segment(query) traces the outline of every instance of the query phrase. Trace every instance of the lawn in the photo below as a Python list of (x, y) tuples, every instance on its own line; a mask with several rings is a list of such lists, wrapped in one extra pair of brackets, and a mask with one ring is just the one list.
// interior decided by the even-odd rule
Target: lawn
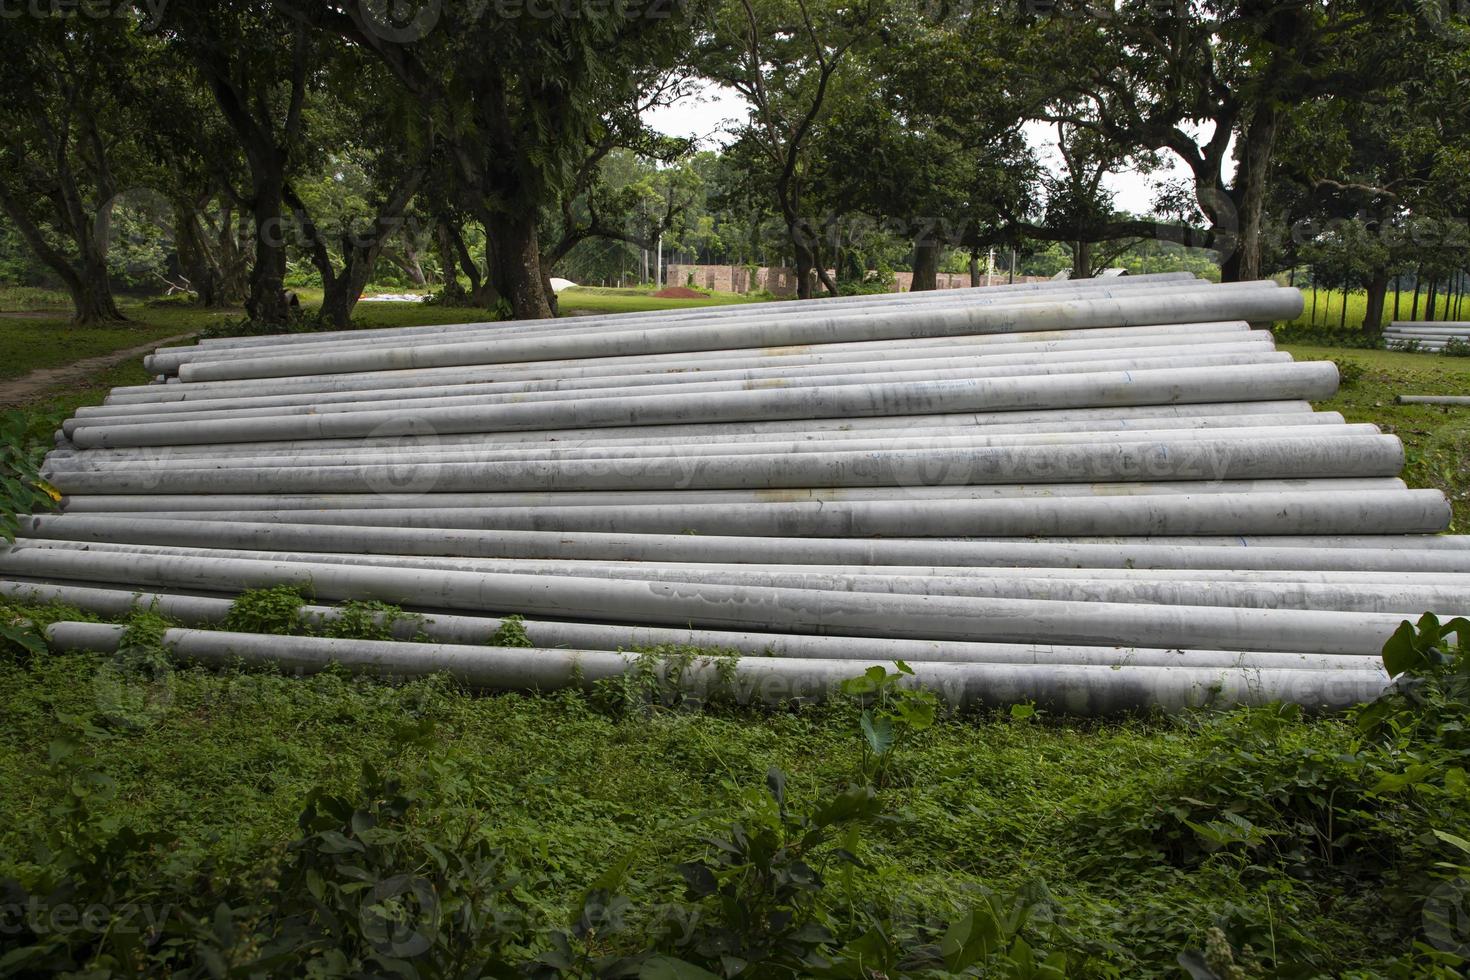
[[(1305, 306), (1303, 315), (1293, 322), (1293, 326), (1311, 326), (1353, 330), (1361, 329), (1366, 313), (1366, 294), (1361, 291), (1348, 292), (1345, 302), (1343, 292), (1305, 287), (1303, 291)], [(1417, 316), (1414, 315), (1414, 296), (1412, 290), (1398, 293), (1397, 314), (1395, 310), (1395, 294), (1392, 290), (1386, 296), (1384, 310), (1385, 325), (1390, 320), (1431, 319), (1427, 306), (1427, 287), (1419, 296)], [(1452, 305), (1441, 294), (1437, 299), (1433, 319), (1442, 320), (1463, 317), (1466, 309), (1463, 303)]]

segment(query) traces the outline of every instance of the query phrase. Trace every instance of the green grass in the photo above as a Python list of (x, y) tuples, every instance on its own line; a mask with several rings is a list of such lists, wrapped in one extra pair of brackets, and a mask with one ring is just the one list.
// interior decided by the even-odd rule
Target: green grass
[[(1315, 291), (1315, 316), (1314, 311), (1314, 291), (1310, 286), (1302, 289), (1305, 304), (1303, 315), (1293, 322), (1293, 326), (1312, 326), (1336, 329), (1345, 324), (1344, 330), (1360, 330), (1366, 315), (1366, 293), (1362, 291), (1349, 292), (1345, 304), (1343, 291), (1319, 289)], [(1412, 290), (1398, 293), (1399, 313), (1395, 316), (1395, 295), (1392, 290), (1386, 296), (1384, 308), (1384, 326), (1393, 319), (1410, 320), (1414, 301)], [(1443, 295), (1437, 297), (1434, 319), (1454, 319), (1454, 307), (1448, 305)], [(1427, 305), (1427, 288), (1421, 291), (1417, 319), (1424, 320), (1430, 319)], [(1470, 314), (1464, 313), (1470, 306), (1462, 306), (1462, 316)]]
[[(787, 772), (794, 806), (805, 806), (853, 774), (861, 755), (856, 710), (846, 706), (767, 713), (741, 710), (609, 712), (586, 696), (472, 696), (438, 680), (395, 686), (334, 675), (295, 679), (260, 673), (173, 671), (142, 686), (120, 679), (110, 658), (76, 654), (0, 666), (8, 722), (0, 731), (0, 855), (0, 873), (29, 874), (28, 841), (48, 825), (51, 808), (75, 778), (47, 766), (48, 747), (61, 736), (85, 745), (86, 768), (116, 782), (114, 794), (98, 804), (97, 818), (175, 836), (167, 852), (137, 857), (176, 875), (205, 870), (214, 882), (267, 877), (312, 789), (350, 794), (363, 762), (400, 774), (428, 800), (421, 822), (439, 842), (464, 814), (520, 868), (545, 880), (533, 899), (548, 922), (562, 922), (590, 882), (626, 857), (630, 896), (641, 909), (679, 893), (672, 866), (703, 854), (702, 838), (738, 817), (772, 765)], [(884, 910), (915, 918), (952, 915), (977, 886), (1008, 891), (1041, 878), (1080, 944), (1105, 953), (1101, 976), (1175, 976), (1174, 956), (1218, 924), (1237, 942), (1338, 969), (1403, 953), (1415, 924), (1375, 873), (1314, 863), (1308, 873), (1230, 849), (1174, 856), (1155, 851), (1145, 828), (1220, 794), (1206, 774), (1235, 748), (1248, 715), (1195, 724), (1164, 720), (1015, 722), (999, 716), (945, 718), (896, 761), (897, 784), (885, 792), (886, 819), (859, 847), (868, 869), (839, 886)], [(1352, 750), (1352, 726), (1326, 719), (1275, 724), (1236, 777), (1249, 782), (1307, 752), (1334, 756)], [(119, 702), (133, 710), (118, 721)]]

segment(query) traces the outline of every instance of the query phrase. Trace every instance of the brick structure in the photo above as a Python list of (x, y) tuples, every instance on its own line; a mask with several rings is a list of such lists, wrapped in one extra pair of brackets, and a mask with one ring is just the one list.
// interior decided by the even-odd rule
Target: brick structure
[[(796, 296), (795, 270), (789, 267), (757, 267), (753, 270), (748, 266), (717, 265), (670, 264), (666, 266), (666, 283), (671, 286), (691, 285), (695, 287), (740, 294), (765, 290), (778, 297)], [(967, 288), (971, 285), (969, 275), (941, 273), (937, 276), (938, 289)], [(896, 272), (893, 292), (909, 291), (914, 276), (909, 272)], [(1001, 285), (1010, 281), (1005, 274), (982, 277), (981, 286)], [(1045, 281), (1047, 277), (1033, 276), (1016, 276), (1014, 282), (1021, 283)]]

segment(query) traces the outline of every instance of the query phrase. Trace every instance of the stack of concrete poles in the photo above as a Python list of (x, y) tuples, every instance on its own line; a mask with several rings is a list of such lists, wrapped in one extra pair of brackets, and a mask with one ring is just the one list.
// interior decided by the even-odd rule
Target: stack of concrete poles
[[(1406, 489), (1398, 439), (1310, 407), (1338, 385), (1332, 363), (1295, 363), (1255, 326), (1300, 315), (1301, 294), (1270, 282), (1218, 285), (1172, 275), (562, 319), (213, 340), (159, 351), (148, 360), (160, 383), (120, 390), (67, 422), (43, 472), (64, 496), (60, 514), (28, 517), (15, 544), (0, 555), (0, 593), (115, 615), (144, 602), (186, 624), (166, 637), (180, 656), (211, 664), (242, 657), (310, 671), (334, 662), (405, 677), (444, 669), (479, 689), (551, 689), (650, 668), (636, 648), (696, 645), (730, 655), (652, 661), (671, 684), (771, 702), (821, 696), (868, 664), (907, 660), (918, 683), (963, 706), (1028, 701), (1079, 713), (1284, 700), (1335, 708), (1374, 696), (1388, 683), (1376, 654), (1404, 618), (1470, 612), (1470, 539), (1444, 536), (1450, 509), (1440, 492)], [(260, 637), (215, 630), (241, 590), (295, 584), (320, 603), (381, 599), (425, 616), (393, 642)], [(104, 649), (117, 642), (116, 628), (64, 622), (51, 630), (56, 646)], [(508, 614), (523, 614), (533, 649), (486, 646)]]
[(1384, 340), (1391, 349), (1413, 347), (1424, 350), (1439, 352), (1451, 343), (1470, 344), (1470, 321), (1392, 321), (1384, 330)]

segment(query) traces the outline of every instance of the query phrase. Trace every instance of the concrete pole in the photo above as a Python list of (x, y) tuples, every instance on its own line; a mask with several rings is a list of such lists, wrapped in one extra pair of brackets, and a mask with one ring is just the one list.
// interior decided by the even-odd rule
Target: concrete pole
[[(1340, 708), (1378, 696), (1389, 683), (1381, 672), (1172, 667), (1034, 666), (919, 662), (903, 685), (934, 692), (950, 707), (965, 708), (1034, 701), (1048, 709), (1083, 715), (1104, 715), (1149, 708), (1175, 712), (1207, 705), (1263, 704), (1283, 699), (1322, 708)], [(408, 678), (444, 673), (473, 689), (547, 691), (573, 687), (586, 688), (645, 668), (639, 655), (609, 652), (503, 648), (304, 637), (264, 637), (251, 634), (175, 629), (165, 632), (163, 643), (183, 660), (221, 667), (240, 661), (310, 674), (334, 664), (369, 676)], [(824, 700), (836, 695), (843, 681), (857, 673), (854, 662), (772, 658), (700, 658), (673, 671), (666, 662), (651, 665), (669, 697), (721, 697), (738, 702), (775, 704)], [(107, 643), (114, 631), (85, 623), (58, 623), (47, 629), (48, 641), (59, 649), (87, 649)]]
[[(536, 647), (633, 651), (663, 646), (734, 652), (746, 655), (891, 663), (896, 660), (923, 662), (1169, 666), (1376, 671), (1382, 668), (1380, 657), (1264, 652), (1159, 649), (906, 640), (660, 628), (534, 620), (523, 620), (521, 626)], [(231, 599), (0, 580), (0, 596), (30, 603), (60, 603), (105, 617), (125, 617), (136, 609), (152, 609), (169, 620), (192, 626), (222, 624), (232, 607)], [(413, 614), (390, 621), (381, 617), (376, 620), (400, 640), (423, 638), (437, 642), (486, 646), (505, 623), (503, 619), (435, 614)], [(304, 624), (316, 629), (340, 618), (340, 608), (306, 604), (299, 610)], [(76, 641), (100, 652), (110, 652), (122, 630), (114, 628), (76, 635)]]
[[(1331, 362), (1148, 370), (1072, 375), (816, 387), (714, 393), (577, 399), (521, 405), (471, 406), (417, 411), (412, 418), (434, 434), (562, 428), (628, 426), (712, 422), (1077, 408), (1081, 407), (1325, 398), (1337, 390), (1337, 369)], [(404, 412), (368, 412), (142, 425), (82, 426), (71, 434), (79, 448), (102, 448), (369, 437), (404, 426)]]
[(994, 307), (948, 307), (904, 317), (875, 317), (865, 314), (784, 320), (761, 324), (692, 323), (684, 326), (460, 343), (335, 352), (318, 355), (288, 355), (182, 365), (178, 376), (187, 382), (513, 362), (535, 358), (584, 357), (700, 351), (743, 345), (773, 346), (981, 333), (1004, 333), (1046, 329), (1069, 329), (1186, 321), (1246, 320), (1253, 323), (1295, 318), (1301, 312), (1301, 293), (1287, 288), (1250, 288), (1173, 294), (1164, 290), (1134, 296)]
[(351, 525), (326, 519), (304, 524), (284, 515), (275, 522), (228, 521), (187, 513), (166, 517), (100, 514), (23, 517), (21, 534), (32, 537), (260, 549), (539, 559), (805, 565), (811, 564), (1118, 569), (1270, 570), (1470, 573), (1470, 536), (1449, 537), (1433, 535), (1229, 537), (1148, 537), (1071, 540), (971, 540), (885, 539), (618, 533), (579, 533)]
[(889, 595), (748, 586), (620, 581), (599, 579), (168, 556), (73, 552), (45, 549), (12, 549), (0, 555), (0, 576), (106, 582), (142, 588), (181, 588), (187, 591), (228, 591), (288, 584), (310, 590), (318, 599), (375, 599), (411, 607), (466, 611), (514, 611), (531, 616), (564, 617), (570, 609), (586, 620), (670, 626), (941, 640), (1027, 642), (1042, 634), (1061, 644), (1229, 649), (1373, 655), (1402, 622), (1402, 615), (935, 596)]
[(177, 548), (154, 545), (121, 545), (17, 539), (16, 551), (35, 549), (126, 554), (346, 565), (564, 577), (587, 577), (644, 582), (855, 592), (884, 595), (955, 596), (1087, 602), (1387, 613), (1413, 618), (1430, 608), (1447, 617), (1470, 612), (1470, 585), (1462, 583), (1326, 582), (1269, 581), (1263, 582), (1181, 580), (1162, 572), (1128, 578), (1054, 579), (1050, 576), (996, 576), (974, 571), (961, 575), (899, 575), (893, 570), (817, 572), (790, 570), (764, 571), (741, 566), (708, 566), (697, 568), (622, 567), (615, 563), (580, 563), (576, 568), (557, 563), (521, 563), (512, 567), (481, 559)]

